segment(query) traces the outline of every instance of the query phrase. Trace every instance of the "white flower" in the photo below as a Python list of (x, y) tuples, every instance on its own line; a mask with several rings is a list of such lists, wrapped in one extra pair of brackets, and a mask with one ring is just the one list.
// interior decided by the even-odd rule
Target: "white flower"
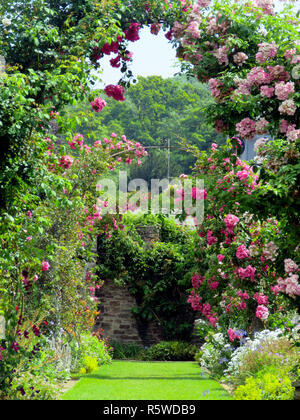
[(266, 36), (268, 33), (266, 29), (265, 28), (261, 28), (260, 31), (261, 35)]
[(266, 330), (258, 332), (254, 334), (254, 339), (246, 338), (242, 346), (236, 349), (232, 355), (230, 362), (229, 362), (228, 367), (224, 372), (225, 374), (229, 374), (233, 376), (238, 375), (240, 367), (241, 366), (246, 355), (251, 352), (258, 350), (262, 345), (270, 340), (278, 340), (282, 332), (279, 328), (278, 330), (272, 331)]
[(2, 24), (7, 27), (11, 25), (11, 20), (7, 18), (3, 18), (5, 19), (2, 19)]

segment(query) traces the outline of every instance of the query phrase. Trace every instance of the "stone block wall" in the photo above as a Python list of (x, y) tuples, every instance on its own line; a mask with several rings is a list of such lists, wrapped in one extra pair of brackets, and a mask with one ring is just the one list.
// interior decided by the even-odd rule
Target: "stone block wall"
[(125, 288), (116, 285), (112, 280), (104, 281), (104, 284), (100, 290), (99, 296), (101, 304), (100, 309), (100, 319), (97, 328), (103, 328), (105, 336), (109, 337), (111, 341), (118, 341), (126, 344), (133, 343), (142, 345), (143, 343), (141, 338), (138, 332), (137, 323), (135, 318), (131, 311), (131, 308), (136, 306), (136, 302), (134, 297), (130, 295), (129, 291)]
[(145, 247), (149, 247), (156, 242), (160, 242), (160, 230), (158, 226), (151, 226), (147, 225), (145, 226), (137, 226), (136, 229), (141, 237), (144, 241), (145, 243)]
[(104, 336), (109, 338), (111, 342), (115, 341), (125, 344), (135, 344), (143, 346), (150, 346), (159, 342), (163, 339), (158, 325), (154, 322), (147, 322), (141, 323), (137, 321), (131, 309), (137, 306), (136, 300), (129, 292), (127, 288), (116, 285), (112, 280), (104, 281), (104, 284), (100, 290), (98, 296), (100, 299), (100, 314), (98, 322), (96, 324), (96, 329), (102, 328), (104, 332)]

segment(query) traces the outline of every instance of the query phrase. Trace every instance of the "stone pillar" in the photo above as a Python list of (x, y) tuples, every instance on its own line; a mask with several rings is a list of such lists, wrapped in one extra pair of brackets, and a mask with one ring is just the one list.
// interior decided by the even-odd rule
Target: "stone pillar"
[(146, 226), (141, 225), (136, 227), (136, 229), (144, 242), (145, 242), (147, 248), (148, 247), (149, 247), (156, 242), (160, 242), (160, 229), (158, 226), (144, 225)]

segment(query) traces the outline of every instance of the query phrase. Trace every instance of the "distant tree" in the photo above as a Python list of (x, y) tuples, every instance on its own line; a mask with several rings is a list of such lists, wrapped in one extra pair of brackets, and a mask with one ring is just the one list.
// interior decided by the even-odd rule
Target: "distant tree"
[[(173, 78), (165, 79), (159, 76), (139, 77), (138, 83), (128, 89), (125, 102), (117, 102), (107, 98), (107, 107), (100, 113), (94, 113), (89, 103), (81, 103), (66, 110), (67, 113), (81, 117), (84, 121), (78, 129), (83, 135), (89, 136), (90, 142), (109, 136), (112, 132), (123, 133), (129, 138), (146, 146), (162, 146), (163, 139), (171, 139), (171, 176), (177, 176), (183, 173), (189, 173), (195, 162), (194, 157), (190, 154), (182, 152), (179, 148), (182, 141), (186, 141), (196, 146), (201, 150), (207, 150), (213, 142), (220, 144), (224, 142), (224, 138), (206, 121), (205, 112), (214, 102), (207, 85), (201, 84), (193, 79), (189, 80), (183, 76), (177, 76)], [(165, 177), (167, 173), (167, 154), (164, 148), (160, 150), (149, 149), (149, 157), (145, 159), (141, 167), (136, 166), (131, 168), (131, 176), (149, 180), (153, 177)]]

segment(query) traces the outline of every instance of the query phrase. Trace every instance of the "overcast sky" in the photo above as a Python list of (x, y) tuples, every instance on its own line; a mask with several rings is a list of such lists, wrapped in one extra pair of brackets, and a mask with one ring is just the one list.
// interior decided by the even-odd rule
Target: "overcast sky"
[[(150, 29), (148, 27), (144, 27), (140, 32), (140, 40), (133, 43), (129, 42), (129, 50), (133, 52), (133, 61), (130, 67), (135, 76), (142, 76), (159, 75), (165, 78), (173, 76), (178, 70), (178, 62), (176, 59), (176, 51), (165, 37), (162, 29), (159, 34), (156, 36), (150, 33)], [(104, 70), (100, 77), (105, 85), (110, 84), (116, 84), (121, 77), (120, 69), (111, 68), (109, 61), (114, 55), (109, 56), (105, 56), (101, 61), (102, 67)], [(177, 70), (176, 67), (176, 61), (177, 63)]]
[[(140, 40), (133, 43), (129, 42), (129, 50), (134, 53), (131, 68), (135, 77), (140, 75), (145, 77), (152, 75), (159, 75), (165, 78), (173, 76), (178, 70), (179, 68), (178, 60), (176, 58), (176, 51), (165, 37), (162, 29), (159, 34), (156, 36), (150, 33), (150, 29), (146, 27), (140, 31)], [(101, 61), (103, 72), (100, 76), (102, 80), (103, 86), (110, 84), (117, 84), (117, 83), (121, 77), (121, 73), (119, 69), (115, 69), (110, 66), (109, 60), (116, 55), (112, 55), (110, 56), (105, 56)], [(276, 8), (278, 10), (283, 7), (283, 3), (279, 0), (275, 0)], [(296, 0), (295, 4), (300, 6), (300, 0)]]

